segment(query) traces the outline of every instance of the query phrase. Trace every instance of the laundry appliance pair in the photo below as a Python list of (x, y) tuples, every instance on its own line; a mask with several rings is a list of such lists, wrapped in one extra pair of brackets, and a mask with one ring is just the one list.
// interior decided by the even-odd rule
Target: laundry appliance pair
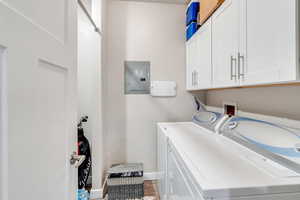
[(201, 108), (193, 117), (193, 122), (171, 123), (158, 123), (158, 130), (157, 161), (160, 178), (158, 184), (160, 195), (162, 200), (168, 199), (193, 200), (300, 200), (300, 129), (294, 128), (264, 120), (245, 117), (230, 117), (217, 112), (211, 112)]

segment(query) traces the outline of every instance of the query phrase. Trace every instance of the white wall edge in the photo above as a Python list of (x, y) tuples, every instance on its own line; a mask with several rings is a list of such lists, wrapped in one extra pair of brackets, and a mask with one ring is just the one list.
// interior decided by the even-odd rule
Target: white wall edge
[(0, 116), (0, 178), (0, 199), (3, 200), (8, 200), (8, 118), (7, 85), (7, 69), (6, 56), (7, 56), (5, 47), (4, 47), (0, 45), (0, 111), (1, 109)]
[(98, 200), (102, 199), (103, 194), (103, 190), (101, 189), (92, 189), (90, 193), (90, 199), (93, 200)]
[(151, 172), (147, 173), (144, 173), (144, 180), (149, 181), (154, 181), (159, 179), (159, 173), (157, 172)]

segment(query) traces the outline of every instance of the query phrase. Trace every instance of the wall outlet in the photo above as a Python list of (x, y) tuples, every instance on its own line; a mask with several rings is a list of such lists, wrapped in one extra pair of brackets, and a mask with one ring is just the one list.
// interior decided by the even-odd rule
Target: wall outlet
[(231, 116), (234, 116), (238, 114), (238, 108), (237, 103), (233, 102), (223, 102), (223, 110), (224, 114)]

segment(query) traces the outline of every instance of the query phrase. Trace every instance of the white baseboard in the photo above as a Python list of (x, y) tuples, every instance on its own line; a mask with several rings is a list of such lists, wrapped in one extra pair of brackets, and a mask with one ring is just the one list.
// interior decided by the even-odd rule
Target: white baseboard
[(90, 193), (90, 199), (93, 200), (98, 200), (102, 199), (103, 193), (102, 189), (92, 189)]
[(160, 179), (159, 178), (159, 174), (156, 172), (152, 172), (148, 173), (144, 173), (144, 180), (153, 181)]

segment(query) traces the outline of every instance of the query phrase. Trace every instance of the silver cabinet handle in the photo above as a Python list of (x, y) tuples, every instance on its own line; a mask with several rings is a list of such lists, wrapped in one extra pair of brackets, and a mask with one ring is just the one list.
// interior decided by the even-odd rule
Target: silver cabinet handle
[(198, 86), (198, 73), (199, 72), (195, 71), (195, 86)]
[[(238, 53), (238, 77), (240, 80), (242, 76), (244, 79), (245, 73), (245, 58), (242, 54), (241, 56), (241, 53)], [(242, 62), (242, 67), (241, 65)]]
[(194, 70), (193, 74), (194, 73), (193, 86), (195, 86), (196, 73)]
[(194, 70), (192, 73), (192, 86), (194, 86)]
[(192, 77), (193, 75), (192, 82), (192, 86), (195, 86), (196, 84), (196, 71), (194, 69), (193, 73)]
[(230, 65), (231, 65), (230, 68), (231, 66), (230, 73), (230, 77), (231, 75), (230, 79), (232, 80), (235, 79), (235, 81), (237, 77), (236, 72), (234, 75), (233, 69), (234, 65), (233, 67), (233, 61), (235, 64), (235, 72), (236, 70), (236, 63), (237, 59), (235, 58), (233, 57), (235, 56), (231, 56)]

